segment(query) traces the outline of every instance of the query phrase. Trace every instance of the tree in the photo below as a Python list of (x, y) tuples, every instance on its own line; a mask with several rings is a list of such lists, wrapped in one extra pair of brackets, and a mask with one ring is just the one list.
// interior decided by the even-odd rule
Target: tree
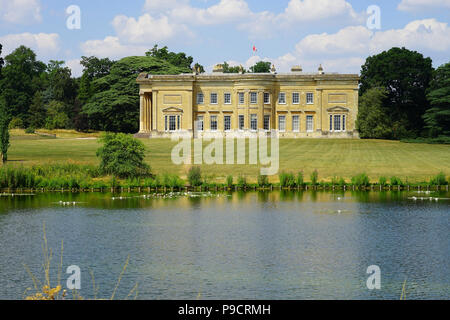
[(248, 70), (252, 73), (270, 73), (272, 63), (270, 62), (258, 61), (254, 66), (250, 67), (250, 70)]
[(5, 57), (6, 64), (2, 69), (2, 79), (0, 80), (1, 96), (5, 100), (5, 104), (9, 107), (11, 116), (18, 117), (25, 123), (28, 121), (28, 110), (35, 92), (40, 89), (39, 85), (41, 82), (40, 78), (46, 69), (46, 64), (36, 60), (36, 55), (32, 50), (24, 46), (21, 46)]
[(450, 136), (450, 62), (437, 68), (434, 73), (430, 85), (430, 89), (427, 97), (431, 107), (426, 111), (423, 117), (425, 124), (425, 128), (430, 137), (446, 136)]
[(2, 164), (6, 163), (7, 159), (7, 152), (10, 145), (9, 140), (9, 126), (11, 119), (7, 106), (4, 100), (5, 99), (0, 98), (0, 151), (2, 158)]
[(392, 127), (389, 119), (386, 115), (387, 111), (383, 104), (388, 94), (387, 90), (384, 88), (375, 87), (368, 90), (360, 97), (359, 102), (358, 119), (357, 117), (356, 126), (359, 132), (361, 138), (366, 138), (387, 139), (392, 138)]
[(29, 127), (33, 128), (35, 129), (44, 127), (46, 115), (46, 110), (43, 103), (42, 93), (39, 91), (37, 91), (34, 96), (29, 111), (29, 117), (28, 121)]
[(160, 49), (158, 49), (158, 45), (155, 45), (152, 49), (146, 52), (146, 56), (155, 58), (166, 61), (171, 64), (178, 67), (184, 68), (188, 68), (190, 69), (193, 62), (192, 56), (188, 56), (183, 52), (177, 53), (169, 51), (167, 45)]
[(109, 74), (111, 69), (115, 62), (107, 58), (100, 59), (94, 56), (88, 57), (82, 56), (80, 63), (83, 67), (83, 74), (87, 74), (87, 75), (90, 80), (94, 80), (105, 76)]
[(133, 138), (130, 134), (116, 133), (105, 133), (100, 140), (104, 145), (98, 149), (96, 154), (100, 159), (100, 170), (105, 174), (111, 174), (120, 178), (136, 177), (149, 175), (150, 171), (150, 167), (144, 162), (145, 152), (144, 144), (140, 140)]
[[(224, 62), (223, 65), (223, 73), (239, 73), (241, 67), (239, 66), (235, 66), (231, 67), (227, 62)], [(245, 72), (245, 70), (242, 71)]]
[(69, 119), (68, 115), (66, 114), (65, 109), (64, 103), (59, 101), (54, 100), (52, 101), (51, 101), (48, 107), (47, 112), (46, 125), (45, 123), (46, 128), (50, 130), (67, 128), (68, 125), (70, 120)]
[(196, 70), (198, 70), (200, 74), (203, 73), (205, 73), (204, 67), (198, 63), (195, 63), (194, 68)]
[(424, 58), (422, 54), (403, 48), (393, 48), (379, 54), (367, 58), (365, 63), (362, 67), (360, 93), (361, 96), (370, 89), (376, 87), (383, 87), (387, 89), (387, 95), (383, 102), (386, 111), (386, 115), (392, 123), (393, 131), (393, 138), (397, 139), (407, 136), (416, 136), (422, 131), (424, 124), (422, 116), (428, 108), (429, 104), (426, 98), (426, 93), (432, 74), (432, 62), (430, 58)]
[(139, 88), (136, 82), (137, 75), (142, 72), (147, 72), (153, 74), (171, 74), (190, 73), (191, 69), (176, 67), (165, 61), (146, 56), (146, 57), (131, 56), (120, 60), (113, 65), (109, 74), (92, 82), (95, 93), (83, 107), (83, 113), (87, 115), (89, 119), (89, 125), (91, 129), (107, 131), (133, 133), (138, 131), (139, 117)]

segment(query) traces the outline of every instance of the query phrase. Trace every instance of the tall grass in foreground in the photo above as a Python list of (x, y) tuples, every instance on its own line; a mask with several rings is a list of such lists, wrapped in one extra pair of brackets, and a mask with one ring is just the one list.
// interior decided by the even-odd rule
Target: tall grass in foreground
[[(43, 225), (43, 241), (42, 248), (44, 261), (43, 266), (44, 280), (40, 281), (30, 270), (27, 265), (24, 265), (33, 282), (34, 291), (31, 295), (26, 295), (28, 292), (33, 290), (32, 288), (27, 288), (24, 293), (25, 300), (64, 300), (68, 299), (75, 300), (82, 300), (83, 298), (78, 291), (73, 290), (71, 299), (68, 295), (67, 290), (62, 290), (61, 280), (61, 276), (63, 264), (63, 241), (61, 241), (61, 246), (60, 261), (58, 267), (57, 282), (52, 286), (51, 279), (50, 270), (52, 258), (53, 257), (52, 250), (48, 245), (46, 234), (45, 223)], [(129, 263), (129, 255), (119, 276), (111, 296), (109, 300), (114, 300), (119, 285)], [(93, 272), (89, 269), (93, 284), (94, 300), (96, 300), (99, 288), (95, 283), (95, 278)], [(134, 292), (134, 299), (136, 299), (138, 295), (138, 284), (136, 284), (127, 295), (125, 299), (128, 299)]]
[(338, 187), (353, 186), (360, 188), (365, 188), (375, 185), (382, 187), (395, 186), (401, 187), (410, 186), (445, 186), (450, 183), (443, 171), (432, 177), (427, 181), (423, 181), (419, 183), (409, 183), (407, 178), (402, 179), (393, 175), (389, 180), (382, 175), (376, 183), (365, 173), (354, 175), (348, 183), (343, 177), (333, 176), (330, 182), (318, 181), (318, 170), (311, 173), (309, 181), (305, 181), (303, 171), (299, 171), (296, 176), (290, 172), (281, 172), (278, 177), (279, 183), (269, 182), (269, 176), (257, 175), (255, 184), (248, 184), (247, 176), (239, 175), (235, 181), (232, 175), (227, 176), (224, 181), (219, 183), (214, 175), (208, 175), (202, 174), (200, 167), (192, 167), (187, 173), (187, 181), (172, 173), (165, 173), (157, 175), (135, 177), (126, 179), (122, 179), (109, 175), (103, 175), (98, 168), (92, 165), (70, 164), (58, 164), (36, 165), (31, 167), (8, 165), (0, 167), (0, 189), (42, 189), (50, 191), (57, 190), (78, 190), (112, 188), (162, 188), (181, 189), (187, 185), (191, 187), (228, 188), (264, 187), (277, 185), (283, 188), (302, 188), (306, 186), (331, 187), (340, 186)]

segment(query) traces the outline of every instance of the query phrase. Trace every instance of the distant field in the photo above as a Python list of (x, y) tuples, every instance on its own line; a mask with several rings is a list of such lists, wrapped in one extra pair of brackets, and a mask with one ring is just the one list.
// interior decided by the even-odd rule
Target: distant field
[[(381, 176), (390, 177), (394, 175), (403, 179), (407, 178), (411, 182), (418, 182), (428, 180), (431, 176), (443, 171), (446, 175), (450, 175), (450, 145), (408, 144), (395, 141), (375, 140), (353, 140), (285, 139), (280, 141), (280, 171), (290, 171), (295, 173), (301, 170), (305, 172), (305, 177), (308, 181), (310, 173), (316, 168), (319, 173), (319, 180), (329, 181), (334, 176), (350, 179), (354, 175), (364, 172), (375, 182)], [(25, 135), (21, 130), (13, 130), (9, 155), (10, 162), (16, 164), (30, 165), (42, 163), (71, 161), (82, 164), (98, 164), (95, 154), (99, 144), (96, 139), (99, 133), (79, 134), (73, 131), (59, 131), (46, 133), (56, 133), (57, 137), (53, 138), (34, 135)], [(146, 160), (151, 166), (154, 173), (171, 172), (184, 177), (190, 167), (173, 165), (171, 161), (171, 151), (175, 143), (168, 139), (142, 139), (147, 148)], [(224, 180), (227, 175), (237, 176), (241, 174), (247, 176), (249, 182), (255, 181), (259, 171), (257, 165), (202, 165), (202, 172), (219, 182)], [(271, 181), (277, 181), (278, 177), (272, 177)]]

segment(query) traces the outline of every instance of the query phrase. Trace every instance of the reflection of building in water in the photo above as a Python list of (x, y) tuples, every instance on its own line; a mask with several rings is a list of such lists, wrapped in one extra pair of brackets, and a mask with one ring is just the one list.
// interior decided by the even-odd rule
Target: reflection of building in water
[(240, 136), (253, 132), (278, 132), (281, 137), (304, 137), (319, 138), (323, 137), (344, 138), (358, 138), (355, 123), (358, 110), (358, 84), (359, 76), (355, 74), (324, 73), (321, 66), (317, 73), (304, 73), (299, 66), (293, 67), (290, 73), (276, 73), (274, 66), (271, 73), (224, 74), (222, 65), (217, 65), (211, 74), (205, 74), (153, 75), (141, 73), (137, 80), (140, 87), (140, 130), (137, 136), (146, 137), (167, 137), (173, 133), (184, 134), (196, 137), (207, 133), (221, 132), (228, 136)]

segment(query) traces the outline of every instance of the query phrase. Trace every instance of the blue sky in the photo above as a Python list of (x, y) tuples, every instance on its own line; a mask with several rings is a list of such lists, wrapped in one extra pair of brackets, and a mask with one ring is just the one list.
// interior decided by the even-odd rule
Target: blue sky
[[(419, 51), (432, 58), (435, 66), (448, 62), (450, 54), (450, 0), (403, 0), (385, 1), (323, 0), (288, 0), (280, 1), (234, 0), (89, 0), (0, 0), (0, 43), (4, 46), (3, 55), (7, 54), (21, 44), (31, 47), (44, 62), (50, 59), (64, 60), (77, 77), (81, 74), (80, 57), (93, 55), (115, 59), (130, 55), (142, 55), (155, 44), (166, 45), (173, 51), (184, 51), (210, 70), (214, 64), (226, 61), (232, 64), (248, 67), (260, 60), (273, 61), (278, 71), (288, 71), (292, 65), (302, 65), (304, 71), (315, 71), (320, 63), (329, 72), (358, 73), (366, 57), (398, 45)], [(69, 17), (65, 10), (72, 5), (77, 5), (80, 9), (81, 29), (67, 29), (66, 22)], [(374, 28), (367, 24), (368, 17), (367, 8), (373, 5), (380, 7), (381, 21), (380, 28)], [(252, 53), (253, 44), (259, 50)]]

